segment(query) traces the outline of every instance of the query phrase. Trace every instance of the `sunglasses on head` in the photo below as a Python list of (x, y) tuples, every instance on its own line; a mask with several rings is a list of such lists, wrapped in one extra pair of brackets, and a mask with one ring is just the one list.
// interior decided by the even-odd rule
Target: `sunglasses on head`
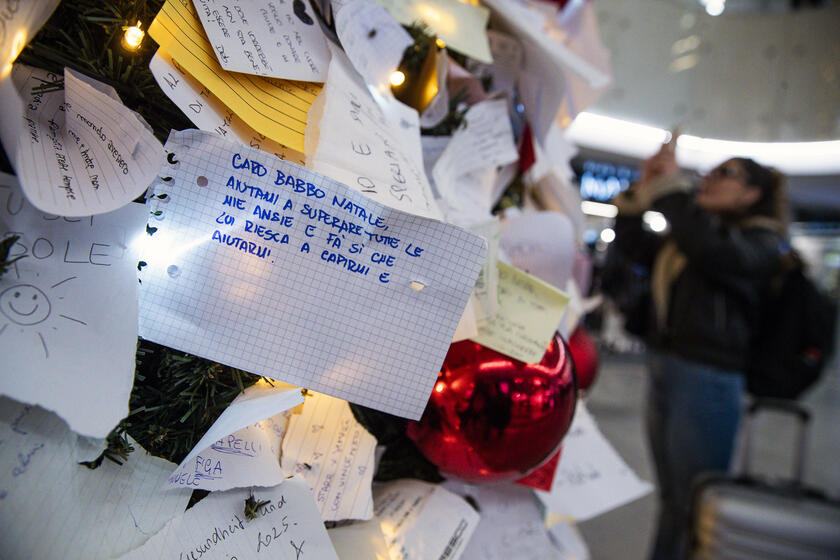
[(708, 173), (708, 177), (715, 179), (746, 179), (745, 175), (743, 171), (734, 165), (724, 165), (714, 168)]

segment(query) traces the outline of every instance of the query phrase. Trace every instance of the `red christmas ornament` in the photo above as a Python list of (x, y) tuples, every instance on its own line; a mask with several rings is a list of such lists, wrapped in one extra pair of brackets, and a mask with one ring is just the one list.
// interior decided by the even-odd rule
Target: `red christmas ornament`
[(450, 347), (426, 408), (420, 422), (409, 422), (407, 433), (424, 455), (446, 475), (468, 481), (512, 481), (527, 475), (556, 453), (571, 422), (577, 397), (577, 387), (572, 359), (562, 339), (556, 334), (540, 363), (524, 363), (471, 341), (460, 341)]
[(594, 342), (586, 330), (579, 326), (571, 335), (568, 346), (575, 365), (578, 383), (578, 388), (582, 391), (588, 390), (593, 384), (595, 380), (599, 365), (599, 358), (597, 348)]

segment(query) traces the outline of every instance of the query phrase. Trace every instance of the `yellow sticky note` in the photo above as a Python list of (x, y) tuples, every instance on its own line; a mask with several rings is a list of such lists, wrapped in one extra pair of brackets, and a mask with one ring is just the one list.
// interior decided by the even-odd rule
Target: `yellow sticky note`
[(490, 12), (487, 8), (453, 0), (377, 0), (395, 19), (405, 26), (418, 22), (423, 22), (442, 40), (452, 49), (485, 63), (493, 63), (486, 30)]
[(191, 2), (168, 0), (149, 27), (149, 35), (181, 66), (214, 94), (246, 123), (258, 132), (273, 140), (300, 152), (304, 151), (304, 134), (307, 112), (322, 86), (311, 83), (268, 78), (224, 70), (220, 65)]
[(498, 286), (499, 310), (493, 318), (483, 324), (479, 324), (479, 335), (472, 340), (523, 362), (536, 363), (541, 360), (560, 322), (568, 304), (569, 298), (565, 293), (531, 275), (502, 262), (498, 262), (499, 282)]

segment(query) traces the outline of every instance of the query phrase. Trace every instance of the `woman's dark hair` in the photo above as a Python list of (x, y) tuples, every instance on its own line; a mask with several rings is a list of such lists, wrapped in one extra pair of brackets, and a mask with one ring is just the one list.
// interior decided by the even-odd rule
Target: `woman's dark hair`
[(761, 189), (761, 197), (749, 210), (749, 214), (768, 217), (778, 220), (786, 227), (789, 221), (789, 207), (784, 176), (776, 170), (764, 166), (749, 158), (737, 157), (734, 160), (739, 162), (746, 173), (746, 184)]

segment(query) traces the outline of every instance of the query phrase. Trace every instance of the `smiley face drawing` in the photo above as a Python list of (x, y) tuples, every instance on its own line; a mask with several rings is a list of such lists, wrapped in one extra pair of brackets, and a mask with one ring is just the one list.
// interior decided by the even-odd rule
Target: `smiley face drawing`
[(31, 284), (19, 284), (6, 288), (0, 295), (0, 312), (8, 319), (18, 325), (27, 326), (39, 324), (49, 317), (51, 310), (50, 301), (42, 290)]

